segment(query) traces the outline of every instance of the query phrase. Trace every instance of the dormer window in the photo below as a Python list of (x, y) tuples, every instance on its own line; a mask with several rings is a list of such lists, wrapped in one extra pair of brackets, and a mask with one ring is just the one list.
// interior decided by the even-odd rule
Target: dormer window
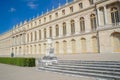
[(44, 17), (44, 22), (46, 22), (46, 17)]
[(39, 20), (39, 24), (41, 24), (41, 20)]
[(58, 17), (58, 13), (56, 11), (55, 15), (57, 19)]
[(94, 4), (94, 1), (93, 0), (89, 0), (90, 4), (90, 5)]
[(62, 15), (65, 15), (65, 10), (62, 10)]
[(79, 8), (82, 9), (83, 7), (83, 3), (79, 3)]
[(73, 7), (74, 6), (70, 7), (70, 12), (73, 12)]
[(50, 15), (49, 18), (49, 20), (52, 20), (52, 15)]

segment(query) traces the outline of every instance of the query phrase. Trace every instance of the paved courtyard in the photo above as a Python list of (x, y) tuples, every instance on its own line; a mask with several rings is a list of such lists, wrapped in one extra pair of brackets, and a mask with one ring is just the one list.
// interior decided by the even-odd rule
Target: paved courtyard
[(57, 73), (51, 72), (42, 71), (38, 71), (37, 68), (33, 67), (34, 68), (23, 67), (13, 66), (4, 64), (0, 64), (0, 80), (95, 80), (95, 79), (87, 77), (84, 77), (80, 76), (82, 77), (68, 75), (64, 74)]

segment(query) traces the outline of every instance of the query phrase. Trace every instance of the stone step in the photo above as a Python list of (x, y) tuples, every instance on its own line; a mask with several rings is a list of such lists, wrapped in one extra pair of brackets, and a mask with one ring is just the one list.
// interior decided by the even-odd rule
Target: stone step
[(71, 68), (65, 67), (67, 68), (59, 67), (44, 67), (47, 68), (53, 69), (66, 70), (72, 71), (83, 72), (88, 72), (97, 73), (108, 74), (112, 75), (110, 74), (115, 75), (116, 75), (120, 76), (120, 72), (116, 71), (112, 71), (106, 70), (107, 71), (101, 70), (95, 69), (97, 70), (91, 69), (81, 69), (75, 68)]
[(110, 63), (104, 62), (105, 63), (101, 62), (59, 62), (59, 64), (94, 64), (107, 65), (119, 65), (120, 67), (120, 63), (114, 63), (112, 62), (113, 63), (108, 62)]
[(101, 64), (103, 65), (99, 64), (79, 64), (81, 63), (77, 64), (59, 64), (58, 62), (58, 65), (62, 65), (73, 66), (71, 65), (76, 66), (86, 66), (97, 67), (101, 67), (114, 68), (120, 68), (120, 66), (118, 65), (111, 65)]
[(73, 68), (80, 69), (85, 69), (98, 70), (111, 71), (115, 71), (120, 72), (120, 68), (114, 68), (104, 67), (100, 67), (88, 66), (75, 66), (63, 65), (54, 65), (52, 66), (47, 66), (50, 67), (58, 67), (67, 68), (71, 68), (75, 69)]
[(120, 76), (107, 74), (99, 73), (90, 72), (78, 71), (80, 72), (76, 71), (67, 70), (53, 69), (40, 67), (39, 69), (41, 70), (45, 70), (54, 72), (65, 73), (69, 74), (83, 76), (81, 75), (86, 76), (97, 77), (101, 78), (105, 78), (116, 79), (120, 79)]

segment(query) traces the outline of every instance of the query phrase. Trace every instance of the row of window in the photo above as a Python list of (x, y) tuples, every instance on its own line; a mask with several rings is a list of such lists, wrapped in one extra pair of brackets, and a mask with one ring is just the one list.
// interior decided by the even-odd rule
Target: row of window
[[(91, 26), (92, 30), (96, 30), (97, 26), (96, 25), (96, 18), (95, 14), (93, 14), (89, 17), (92, 17), (90, 18), (91, 22)], [(85, 22), (84, 17), (81, 17), (79, 21), (80, 27), (80, 32), (85, 32)], [(76, 30), (75, 32), (75, 22), (76, 21), (72, 20), (70, 22), (71, 29), (71, 33), (72, 35), (75, 34)], [(63, 36), (66, 36), (67, 32), (67, 26), (65, 21), (62, 25), (63, 26), (62, 30), (63, 29), (62, 31), (64, 32), (62, 32)], [(59, 25), (56, 25), (55, 28), (55, 36), (58, 37), (59, 37), (59, 33), (60, 29), (59, 30)], [(30, 36), (28, 35), (30, 34), (27, 35), (27, 40), (29, 43), (30, 40), (28, 39), (30, 38), (28, 37), (31, 37), (31, 41), (33, 41), (33, 34), (31, 31)], [(49, 27), (49, 37), (52, 37), (52, 27)], [(47, 33), (46, 29), (45, 27), (43, 31), (44, 35), (44, 39), (46, 39), (47, 35), (46, 33)], [(37, 39), (37, 33), (35, 30), (34, 35), (35, 36), (34, 41), (38, 40)], [(39, 30), (39, 40), (41, 40), (41, 34), (42, 34), (41, 30)]]
[[(83, 2), (80, 2), (78, 5), (80, 10), (81, 9), (83, 8)], [(70, 13), (74, 12), (74, 7), (72, 6), (69, 7)], [(59, 17), (59, 13), (57, 12), (56, 11), (54, 15), (56, 19), (57, 18)], [(50, 22), (52, 19), (53, 21), (53, 15), (52, 14), (48, 16), (50, 17), (48, 17)], [(62, 12), (62, 15), (66, 15), (66, 10), (64, 9), (60, 12)], [(43, 20), (44, 24), (47, 20), (47, 17), (44, 17)], [(33, 24), (32, 22), (29, 26), (29, 23), (27, 26), (29, 29), (31, 24), (31, 28), (33, 25)], [(93, 4), (93, 0), (89, 0), (90, 4)], [(35, 21), (34, 23), (35, 27), (37, 25), (37, 21)], [(39, 23), (40, 25), (42, 22), (40, 18)]]

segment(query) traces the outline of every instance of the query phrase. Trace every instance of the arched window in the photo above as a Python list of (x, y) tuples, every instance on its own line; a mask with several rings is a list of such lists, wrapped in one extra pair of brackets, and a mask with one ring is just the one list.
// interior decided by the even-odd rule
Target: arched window
[(39, 30), (39, 40), (41, 40), (41, 30)]
[(44, 29), (44, 39), (46, 39), (46, 29)]
[(36, 45), (34, 45), (34, 54), (36, 54), (37, 48), (36, 50)]
[(113, 51), (116, 52), (120, 52), (120, 33), (116, 32), (115, 32), (111, 35), (112, 39), (112, 43)]
[(39, 44), (39, 54), (41, 54), (41, 44)]
[(95, 14), (91, 14), (90, 17), (91, 25), (92, 31), (95, 31), (97, 27), (96, 22), (96, 18)]
[(81, 17), (80, 20), (80, 30), (81, 32), (85, 32), (85, 22), (83, 17)]
[(31, 41), (33, 41), (33, 35), (31, 31)]
[(59, 42), (56, 42), (56, 46), (55, 44), (56, 48), (56, 54), (60, 53), (59, 52)]
[(29, 42), (29, 34), (27, 34), (27, 42)]
[(67, 41), (64, 40), (63, 43), (63, 53), (66, 54), (67, 52)]
[(44, 51), (43, 51), (45, 55), (46, 53), (46, 43), (44, 43)]
[(93, 52), (96, 53), (98, 52), (97, 39), (96, 35), (95, 37), (94, 35), (92, 38), (92, 44)]
[(52, 27), (50, 27), (49, 30), (49, 37), (52, 37)]
[(87, 39), (83, 38), (81, 40), (81, 47), (82, 53), (86, 53), (86, 40)]
[(37, 32), (35, 30), (34, 36), (35, 34), (34, 38), (35, 37), (34, 39), (36, 42), (37, 38)]
[(66, 23), (63, 23), (63, 34), (65, 37), (66, 33)]
[(115, 7), (111, 9), (111, 17), (112, 23), (116, 24), (116, 23), (120, 22), (120, 21), (119, 17), (120, 19), (118, 9)]
[(76, 53), (76, 42), (73, 38), (71, 41), (71, 47), (72, 53)]
[(56, 25), (56, 37), (60, 36), (59, 35), (59, 27), (60, 26)]
[(31, 44), (30, 49), (30, 54), (32, 54), (32, 49), (33, 49)]
[(75, 25), (74, 20), (71, 20), (71, 34), (75, 34)]

